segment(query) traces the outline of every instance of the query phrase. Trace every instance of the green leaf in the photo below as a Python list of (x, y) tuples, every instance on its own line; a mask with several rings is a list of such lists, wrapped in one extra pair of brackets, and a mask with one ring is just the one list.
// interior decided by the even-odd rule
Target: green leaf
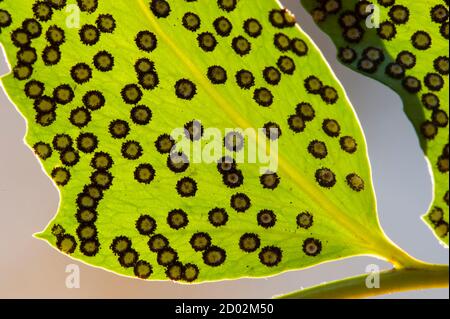
[[(338, 56), (341, 61), (353, 70), (360, 72), (385, 84), (398, 93), (403, 100), (405, 112), (415, 127), (422, 147), (432, 169), (434, 184), (434, 198), (429, 211), (423, 218), (440, 241), (448, 246), (449, 194), (448, 170), (449, 166), (448, 121), (449, 108), (448, 81), (449, 64), (448, 47), (448, 1), (436, 0), (427, 1), (385, 0), (372, 1), (302, 0), (303, 4), (318, 24), (330, 37), (338, 48)], [(379, 11), (380, 28), (369, 28), (378, 16)], [(377, 10), (366, 9), (369, 4), (374, 4)]]
[[(81, 9), (80, 28), (72, 27), (77, 18), (73, 6), (64, 9), (65, 1), (11, 1), (1, 2), (0, 20), (2, 24), (0, 39), (14, 71), (1, 80), (10, 97), (28, 122), (27, 142), (41, 158), (45, 170), (59, 186), (61, 197), (59, 212), (44, 231), (37, 236), (76, 259), (123, 275), (160, 280), (168, 279), (200, 282), (245, 277), (262, 277), (354, 255), (372, 254), (405, 266), (410, 260), (385, 237), (378, 222), (365, 141), (360, 126), (343, 90), (314, 44), (293, 22), (289, 12), (281, 10), (276, 1), (171, 1), (153, 0), (150, 6), (148, 1), (77, 1)], [(245, 161), (230, 171), (226, 165), (216, 166), (223, 154), (215, 154), (212, 163), (195, 163), (192, 156), (188, 168), (178, 163), (167, 166), (172, 139), (167, 136), (178, 128), (193, 128), (192, 121), (200, 121), (204, 128), (176, 142), (177, 152), (181, 145), (213, 145), (205, 135), (215, 127), (224, 137), (225, 129), (275, 127), (279, 127), (278, 154), (271, 147), (272, 159), (279, 159), (276, 174), (260, 170), (268, 163)], [(238, 146), (239, 136), (228, 136), (226, 153), (237, 158), (245, 152)], [(268, 139), (246, 136), (245, 147), (256, 141), (261, 151), (268, 143)], [(30, 59), (31, 64), (22, 64), (18, 59)], [(220, 138), (220, 152), (225, 149)], [(26, 52), (18, 55), (21, 46)]]

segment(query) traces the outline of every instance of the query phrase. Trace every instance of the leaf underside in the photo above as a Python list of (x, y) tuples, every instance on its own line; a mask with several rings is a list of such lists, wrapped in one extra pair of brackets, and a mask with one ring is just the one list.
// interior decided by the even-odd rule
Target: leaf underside
[[(449, 29), (448, 1), (439, 0), (423, 1), (389, 0), (368, 1), (302, 0), (303, 4), (318, 24), (331, 38), (337, 47), (339, 59), (350, 68), (375, 79), (389, 86), (401, 96), (404, 104), (404, 110), (416, 129), (423, 150), (431, 166), (434, 182), (434, 199), (429, 211), (423, 218), (440, 241), (448, 246), (449, 198), (449, 183), (448, 179), (449, 163), (448, 125), (449, 103), (448, 84), (449, 62), (448, 27)], [(366, 10), (367, 6), (372, 4), (376, 5), (380, 13), (380, 28), (367, 28), (366, 20), (371, 21), (371, 9)]]
[[(354, 255), (372, 254), (385, 238), (379, 227), (364, 136), (345, 93), (314, 44), (292, 21), (293, 17), (275, 1), (224, 0), (174, 1), (71, 1), (8, 1), (0, 2), (1, 41), (14, 72), (1, 79), (7, 93), (28, 122), (27, 142), (35, 151), (47, 172), (59, 187), (61, 198), (59, 212), (44, 231), (36, 236), (74, 258), (119, 274), (153, 280), (181, 280), (187, 283), (272, 275)], [(236, 168), (219, 172), (217, 163), (223, 155), (217, 156), (212, 164), (189, 163), (188, 167), (168, 165), (172, 129), (191, 127), (192, 120), (201, 122), (205, 133), (208, 128), (245, 128), (279, 127), (279, 170), (260, 174), (261, 163), (238, 163)], [(73, 7), (64, 8), (74, 3), (81, 8), (80, 28), (71, 27)], [(183, 139), (197, 146), (206, 136), (187, 134)], [(235, 156), (245, 150), (233, 152), (228, 140), (226, 155)], [(257, 139), (260, 146), (268, 141)]]

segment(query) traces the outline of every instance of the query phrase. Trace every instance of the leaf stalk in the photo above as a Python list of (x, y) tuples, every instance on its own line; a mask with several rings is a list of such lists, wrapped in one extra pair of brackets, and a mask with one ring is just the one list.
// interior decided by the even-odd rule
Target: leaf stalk
[(369, 288), (366, 283), (368, 276), (367, 274), (327, 283), (314, 287), (305, 289), (281, 296), (275, 297), (278, 299), (349, 299), (366, 298), (395, 293), (416, 290), (443, 288), (449, 288), (449, 265), (433, 265), (424, 263), (417, 268), (404, 268), (387, 270), (379, 273), (380, 283), (379, 288)]

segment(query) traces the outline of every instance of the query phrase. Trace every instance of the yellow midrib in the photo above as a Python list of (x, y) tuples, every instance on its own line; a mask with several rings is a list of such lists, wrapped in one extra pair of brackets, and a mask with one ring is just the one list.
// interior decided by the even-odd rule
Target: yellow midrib
[[(279, 168), (288, 176), (306, 193), (317, 202), (318, 202), (327, 214), (336, 221), (352, 232), (354, 236), (359, 237), (362, 247), (370, 247), (374, 240), (378, 242), (380, 238), (367, 237), (366, 235), (372, 233), (372, 230), (366, 228), (362, 225), (355, 225), (357, 221), (351, 220), (324, 195), (323, 191), (303, 177), (294, 167), (279, 154), (278, 158)], [(137, 0), (144, 14), (149, 21), (155, 33), (159, 35), (162, 40), (167, 43), (178, 57), (187, 67), (201, 84), (210, 96), (228, 115), (239, 127), (246, 128), (252, 127), (250, 123), (239, 114), (228, 101), (226, 101), (216, 89), (208, 82), (206, 78), (201, 72), (183, 52), (161, 28), (147, 6), (144, 0)], [(362, 230), (367, 229), (367, 232)]]

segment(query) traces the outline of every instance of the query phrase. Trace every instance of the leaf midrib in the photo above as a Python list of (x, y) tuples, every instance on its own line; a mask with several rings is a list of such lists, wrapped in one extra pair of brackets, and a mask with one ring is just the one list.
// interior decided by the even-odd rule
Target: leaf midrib
[[(379, 230), (375, 232), (354, 220), (348, 218), (348, 216), (344, 213), (332, 202), (324, 195), (322, 190), (316, 185), (311, 183), (306, 179), (280, 154), (278, 154), (279, 169), (285, 173), (297, 186), (305, 192), (321, 206), (326, 214), (335, 221), (339, 223), (359, 239), (361, 248), (375, 249), (379, 253), (380, 249), (376, 249), (376, 246), (372, 243), (383, 243), (379, 246), (391, 246), (391, 244)], [(195, 65), (171, 39), (163, 30), (154, 17), (144, 0), (137, 0), (138, 3), (143, 13), (153, 28), (153, 30), (174, 52), (178, 57), (186, 66), (210, 96), (228, 115), (235, 124), (243, 128), (253, 127), (245, 118), (241, 117), (232, 104), (227, 101), (206, 79), (199, 69)], [(260, 141), (256, 141), (260, 145)]]

